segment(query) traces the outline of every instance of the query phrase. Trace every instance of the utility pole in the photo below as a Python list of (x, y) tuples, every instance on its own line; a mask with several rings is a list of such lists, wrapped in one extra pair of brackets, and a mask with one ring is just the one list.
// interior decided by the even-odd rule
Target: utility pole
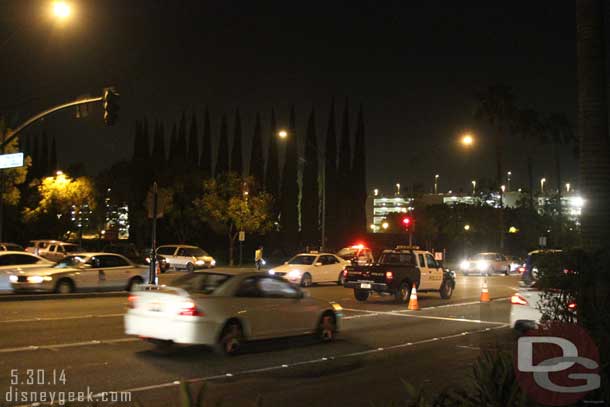
[(158, 188), (156, 180), (153, 184), (152, 199), (152, 219), (151, 248), (150, 259), (149, 280), (149, 284), (158, 284), (156, 272), (156, 231), (157, 223), (158, 201)]

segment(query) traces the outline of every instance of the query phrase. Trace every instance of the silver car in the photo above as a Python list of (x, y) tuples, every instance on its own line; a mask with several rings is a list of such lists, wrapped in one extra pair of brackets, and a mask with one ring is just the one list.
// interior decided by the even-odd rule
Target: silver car
[(10, 280), (9, 279), (11, 274), (14, 274), (27, 271), (48, 268), (54, 265), (54, 263), (39, 256), (21, 251), (0, 251), (0, 290), (11, 290)]
[(157, 254), (163, 256), (166, 260), (168, 266), (177, 269), (182, 269), (191, 272), (197, 269), (210, 268), (215, 267), (216, 263), (215, 259), (202, 249), (196, 246), (186, 245), (162, 245), (157, 248)]
[(235, 271), (220, 272), (206, 271), (188, 274), (176, 280), (169, 286), (141, 286), (129, 296), (129, 309), (125, 317), (126, 334), (139, 336), (162, 348), (175, 344), (200, 344), (211, 345), (224, 354), (236, 353), (244, 341), (258, 339), (309, 334), (314, 333), (325, 341), (333, 340), (338, 329), (342, 310), (340, 305), (308, 297), (305, 293), (282, 278), (254, 272), (242, 273)]
[(148, 267), (135, 265), (123, 256), (111, 253), (90, 253), (67, 256), (53, 267), (18, 272), (10, 276), (11, 286), (15, 292), (48, 292), (69, 293), (79, 290), (132, 290), (135, 285), (141, 284), (145, 281), (148, 271)]

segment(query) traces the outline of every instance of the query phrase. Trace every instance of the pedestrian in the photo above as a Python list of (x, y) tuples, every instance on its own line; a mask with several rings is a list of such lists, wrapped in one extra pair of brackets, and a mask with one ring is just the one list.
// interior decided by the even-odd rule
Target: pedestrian
[(263, 246), (261, 245), (259, 245), (255, 252), (255, 264), (257, 271), (260, 271), (261, 267), (263, 263)]

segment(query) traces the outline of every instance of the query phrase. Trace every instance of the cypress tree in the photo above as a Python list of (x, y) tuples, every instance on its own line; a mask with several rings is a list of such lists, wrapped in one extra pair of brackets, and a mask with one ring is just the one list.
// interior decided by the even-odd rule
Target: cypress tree
[(254, 177), (258, 185), (262, 185), (264, 180), (264, 164), (262, 140), (261, 118), (259, 113), (257, 113), (253, 137), (252, 142), (249, 172), (250, 176)]
[(354, 157), (352, 168), (354, 205), (353, 206), (353, 225), (354, 231), (358, 237), (362, 238), (366, 232), (367, 225), (366, 218), (366, 201), (367, 197), (366, 178), (366, 158), (365, 137), (363, 113), (362, 104), (358, 111), (357, 125), (355, 134)]
[(152, 151), (153, 173), (157, 179), (163, 172), (165, 168), (165, 163), (166, 159), (165, 152), (165, 146), (164, 131), (163, 124), (158, 121), (155, 125), (155, 129), (153, 139), (153, 146)]
[(223, 114), (221, 121), (220, 134), (218, 153), (216, 162), (215, 175), (217, 177), (227, 173), (229, 171), (228, 142), (228, 131), (226, 115)]
[(283, 238), (286, 245), (286, 249), (291, 250), (295, 248), (298, 236), (299, 228), (298, 204), (299, 193), (297, 168), (298, 158), (295, 116), (294, 106), (290, 110), (289, 136), (286, 140), (286, 148), (285, 163), (283, 171), (280, 205), (281, 213), (281, 223), (284, 235)]
[(148, 122), (146, 118), (144, 118), (141, 124), (141, 144), (142, 142), (141, 149), (141, 155), (143, 162), (147, 163), (150, 157), (151, 151), (150, 153), (150, 148), (149, 129)]
[(325, 185), (322, 186), (325, 188), (325, 206), (324, 210), (326, 239), (329, 247), (336, 247), (338, 240), (338, 230), (337, 226), (338, 214), (338, 202), (337, 204), (338, 195), (337, 191), (339, 187), (337, 173), (337, 147), (334, 100), (333, 98), (331, 104), (326, 135), (325, 158)]
[(42, 142), (42, 145), (39, 159), (40, 165), (40, 176), (45, 176), (49, 175), (49, 153), (48, 136), (46, 130), (43, 130), (41, 142)]
[(243, 157), (242, 146), (241, 123), (239, 109), (236, 109), (235, 117), (234, 132), (233, 142), (231, 156), (231, 160), (230, 167), (231, 171), (237, 173), (240, 177), (243, 176)]
[(318, 167), (318, 155), (317, 140), (315, 128), (315, 114), (313, 108), (308, 119), (305, 146), (305, 159), (303, 169), (302, 188), (301, 211), (301, 219), (303, 243), (309, 246), (315, 246), (319, 239), (319, 220)]
[(52, 138), (50, 155), (49, 160), (49, 170), (54, 173), (54, 172), (58, 170), (57, 152), (56, 145), (56, 139), (54, 135)]
[(177, 167), (182, 174), (186, 167), (187, 153), (186, 124), (186, 118), (185, 113), (183, 110), (179, 124), (178, 130), (177, 145)]
[(204, 123), (200, 157), (199, 162), (202, 175), (204, 179), (210, 178), (212, 175), (212, 158), (211, 135), (211, 129), (210, 122), (209, 111), (206, 107), (204, 118)]
[(193, 113), (191, 120), (189, 134), (188, 164), (190, 168), (197, 168), (198, 166), (199, 155), (198, 136), (197, 121), (195, 113)]
[(337, 221), (339, 234), (339, 239), (338, 243), (342, 245), (346, 243), (352, 233), (351, 212), (352, 191), (351, 182), (351, 150), (349, 120), (349, 108), (347, 98), (346, 101), (343, 116), (341, 137), (338, 162), (338, 185), (340, 193), (338, 196), (338, 208), (345, 208), (347, 212), (337, 217)]
[(264, 186), (266, 191), (272, 195), (276, 204), (279, 202), (279, 150), (279, 146), (277, 136), (277, 127), (275, 113), (272, 108), (271, 114), (270, 137), (268, 147), (268, 152)]
[(171, 137), (170, 135), (169, 161), (169, 165), (172, 170), (175, 168), (175, 164), (177, 159), (178, 159), (177, 134), (177, 130), (175, 122), (172, 126)]

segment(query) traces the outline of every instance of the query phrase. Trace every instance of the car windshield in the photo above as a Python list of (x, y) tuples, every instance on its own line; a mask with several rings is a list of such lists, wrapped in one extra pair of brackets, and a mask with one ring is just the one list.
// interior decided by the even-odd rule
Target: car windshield
[(379, 264), (398, 265), (414, 265), (414, 258), (412, 253), (383, 253), (379, 260)]
[(83, 250), (79, 247), (80, 246), (70, 244), (63, 245), (63, 246), (66, 252), (78, 252)]
[(470, 259), (475, 261), (479, 260), (491, 260), (495, 259), (495, 256), (492, 254), (477, 254)]
[(186, 248), (184, 253), (187, 256), (199, 257), (208, 256), (208, 253), (203, 250), (204, 249), (198, 248)]
[(357, 253), (357, 249), (349, 247), (347, 248), (343, 248), (336, 254), (340, 257), (344, 259), (348, 260), (354, 257)]
[(216, 273), (204, 273), (200, 272), (185, 275), (178, 278), (171, 282), (170, 286), (181, 288), (189, 292), (196, 292), (206, 294), (211, 294), (233, 276), (232, 275)]
[(294, 265), (312, 265), (314, 262), (317, 256), (313, 255), (299, 255), (294, 257), (287, 262), (287, 264)]
[(86, 262), (87, 258), (82, 256), (67, 256), (55, 265), (54, 268), (80, 267), (81, 266)]

